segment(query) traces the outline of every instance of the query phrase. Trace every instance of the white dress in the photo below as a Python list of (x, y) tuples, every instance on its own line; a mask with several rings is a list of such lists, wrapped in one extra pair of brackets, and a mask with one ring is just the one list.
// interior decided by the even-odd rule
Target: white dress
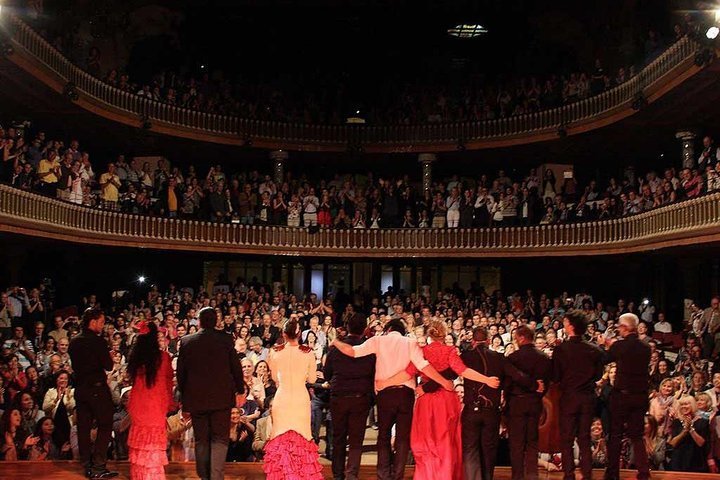
[(272, 375), (278, 386), (273, 402), (272, 415), (272, 421), (273, 427), (270, 438), (276, 437), (288, 431), (293, 430), (307, 439), (312, 441), (310, 414), (310, 396), (305, 383), (314, 383), (317, 377), (316, 372), (316, 358), (312, 351), (306, 351), (307, 347), (294, 346), (285, 344), (282, 348), (271, 348), (268, 361)]
[(266, 480), (323, 480), (322, 467), (319, 462), (318, 446), (312, 441), (311, 428), (310, 397), (305, 383), (314, 383), (316, 379), (316, 360), (312, 350), (305, 346), (287, 345), (272, 348), (268, 360), (273, 377), (278, 387), (272, 407), (272, 430), (266, 445), (263, 469), (266, 475)]

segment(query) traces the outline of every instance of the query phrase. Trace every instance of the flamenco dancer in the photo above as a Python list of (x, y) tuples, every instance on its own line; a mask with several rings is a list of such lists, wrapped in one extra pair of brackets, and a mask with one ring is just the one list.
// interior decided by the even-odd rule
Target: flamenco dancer
[(305, 383), (314, 383), (316, 379), (316, 359), (311, 349), (298, 343), (300, 329), (297, 320), (287, 321), (283, 330), (284, 345), (274, 347), (271, 351), (268, 360), (273, 379), (278, 386), (271, 413), (272, 429), (269, 440), (265, 447), (265, 452), (263, 469), (268, 480), (322, 480), (322, 468), (319, 462), (318, 446), (312, 441), (310, 415), (310, 398)]
[[(450, 480), (463, 480), (460, 415), (461, 411), (460, 401), (455, 393), (442, 388), (425, 374), (421, 374), (422, 382), (417, 391), (420, 395), (415, 404), (410, 440), (411, 446), (416, 462), (414, 480), (430, 480), (438, 478)], [(459, 376), (485, 385), (495, 390), (501, 385), (498, 377), (489, 377), (467, 367), (459, 356), (455, 347), (443, 344), (448, 330), (444, 322), (436, 320), (431, 322), (427, 333), (433, 341), (422, 349), (425, 359), (445, 378), (454, 379)], [(415, 377), (419, 373), (411, 363), (405, 371), (401, 372), (387, 380), (376, 382), (377, 388), (381, 390), (397, 385), (401, 385)]]
[(173, 372), (169, 354), (160, 350), (156, 323), (144, 321), (138, 325), (138, 336), (129, 357), (128, 370), (133, 382), (128, 409), (132, 421), (128, 440), (130, 465), (130, 476), (132, 480), (160, 480), (165, 478), (164, 467), (168, 462), (166, 453), (167, 439), (166, 415), (172, 404)]

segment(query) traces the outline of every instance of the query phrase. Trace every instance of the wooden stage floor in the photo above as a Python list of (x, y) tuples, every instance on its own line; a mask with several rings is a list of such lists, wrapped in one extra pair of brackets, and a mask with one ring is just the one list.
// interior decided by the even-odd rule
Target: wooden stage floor
[[(47, 462), (27, 462), (0, 462), (0, 480), (30, 479), (37, 480), (81, 480), (85, 479), (78, 463), (69, 461)], [(265, 480), (261, 464), (255, 463), (235, 463), (226, 465), (225, 478), (229, 480)], [(166, 468), (167, 480), (176, 480), (197, 479), (193, 463), (177, 463), (173, 462)], [(680, 472), (653, 472), (652, 480), (668, 480), (675, 479), (690, 480), (711, 479), (718, 480), (720, 476), (716, 474), (691, 474)], [(108, 467), (120, 472), (119, 480), (129, 480), (129, 464), (125, 462), (115, 463), (111, 462)], [(368, 480), (376, 478), (374, 466), (362, 465), (359, 479)], [(495, 480), (507, 480), (511, 477), (509, 467), (497, 467), (495, 476)], [(562, 475), (558, 473), (549, 474), (540, 471), (540, 479), (562, 480)], [(622, 479), (635, 479), (635, 471), (624, 471), (620, 474)], [(602, 479), (604, 471), (596, 469), (593, 473), (593, 479)], [(333, 479), (329, 466), (325, 464), (324, 473), (326, 479)], [(413, 470), (409, 466), (404, 477), (411, 480)]]

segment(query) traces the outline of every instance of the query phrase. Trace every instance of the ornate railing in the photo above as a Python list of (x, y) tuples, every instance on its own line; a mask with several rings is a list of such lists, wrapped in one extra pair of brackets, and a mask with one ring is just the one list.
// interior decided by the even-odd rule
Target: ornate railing
[(205, 113), (152, 100), (113, 87), (83, 71), (15, 15), (6, 15), (5, 25), (15, 51), (10, 59), (27, 67), (18, 57), (29, 57), (32, 62), (51, 76), (56, 90), (72, 83), (78, 95), (78, 103), (85, 107), (92, 106), (96, 113), (137, 126), (150, 121), (144, 126), (160, 132), (182, 136), (202, 135), (203, 140), (241, 145), (251, 142), (254, 146), (309, 150), (343, 151), (349, 148), (361, 148), (367, 151), (431, 151), (454, 150), (460, 146), (469, 149), (490, 147), (509, 142), (526, 143), (554, 137), (562, 127), (569, 134), (578, 126), (591, 123), (623, 111), (629, 114), (632, 105), (641, 94), (646, 98), (661, 86), (692, 69), (697, 44), (686, 37), (671, 46), (630, 80), (599, 95), (560, 107), (535, 113), (485, 121), (386, 126), (350, 125), (321, 125), (254, 120), (234, 116)]
[(679, 245), (720, 241), (720, 192), (663, 207), (634, 216), (611, 220), (572, 224), (503, 228), (461, 229), (382, 229), (322, 230), (312, 234), (308, 229), (278, 226), (249, 226), (132, 215), (89, 208), (0, 185), (0, 230), (85, 243), (180, 250), (309, 256), (404, 257), (477, 257), (611, 254), (650, 250)]

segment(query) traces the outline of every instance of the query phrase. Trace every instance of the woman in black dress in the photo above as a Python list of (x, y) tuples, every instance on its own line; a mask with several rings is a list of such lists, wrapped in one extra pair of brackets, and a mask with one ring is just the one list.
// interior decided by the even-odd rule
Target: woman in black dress
[(686, 395), (679, 399), (676, 416), (671, 425), (671, 432), (668, 443), (673, 449), (670, 464), (670, 471), (707, 472), (707, 455), (709, 444), (709, 422), (698, 415), (696, 402), (694, 398)]

